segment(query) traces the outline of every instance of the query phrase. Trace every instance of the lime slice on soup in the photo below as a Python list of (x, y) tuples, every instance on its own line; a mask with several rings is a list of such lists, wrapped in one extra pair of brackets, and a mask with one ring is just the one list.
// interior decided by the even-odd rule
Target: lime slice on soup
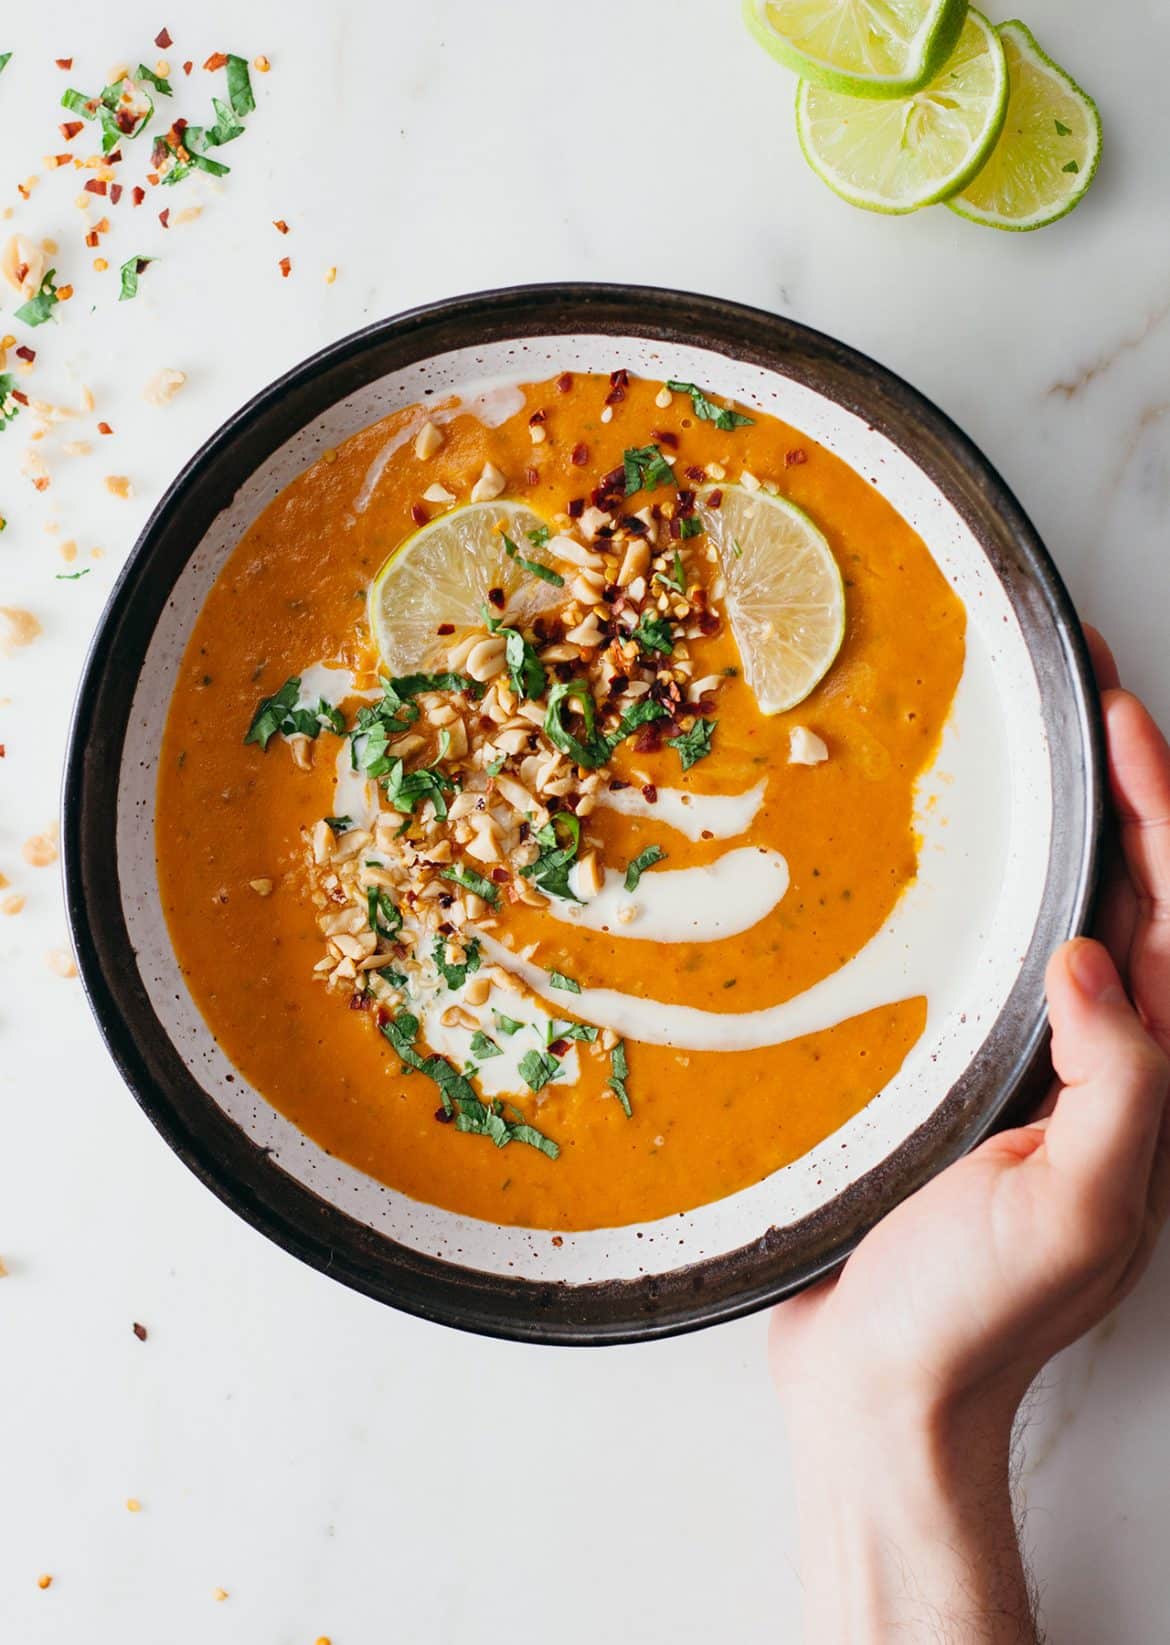
[(895, 100), (874, 101), (847, 96), (803, 80), (797, 91), (797, 126), (799, 139), (809, 165), (836, 193), (855, 206), (887, 213), (904, 213), (947, 199), (970, 184), (992, 151), (1003, 126), (1009, 86), (1004, 48), (995, 30), (978, 11), (969, 10), (953, 54), (933, 80), (912, 95)]
[[(771, 715), (792, 708), (806, 698), (829, 670), (841, 647), (845, 629), (844, 585), (836, 559), (820, 530), (802, 510), (782, 497), (727, 484), (701, 490), (696, 506), (708, 536), (718, 549), (727, 590), (727, 612), (741, 655), (745, 677), (764, 714)], [(713, 507), (709, 499), (720, 492), (719, 507)]]
[(898, 98), (923, 86), (940, 69), (956, 43), (966, 11), (966, 0), (888, 0), (881, 4), (840, 0), (744, 0), (743, 11), (749, 30), (766, 51), (804, 78), (847, 95), (872, 98)]
[(998, 141), (976, 179), (948, 204), (959, 214), (971, 220), (1005, 230), (1027, 231), (1051, 224), (1072, 210), (1086, 193), (1095, 173), (1101, 149), (1101, 124), (1094, 101), (1044, 53), (1025, 24), (1015, 21), (1003, 24), (998, 31), (1006, 53), (1011, 85), (1005, 125)]
[[(533, 543), (530, 533), (547, 538), (547, 523), (523, 505), (503, 500), (465, 505), (451, 510), (409, 536), (382, 566), (371, 584), (368, 597), (369, 624), (383, 663), (391, 675), (401, 675), (432, 667), (451, 645), (450, 624), (456, 632), (484, 624), (483, 608), (521, 624), (564, 598), (559, 583), (547, 582), (520, 562), (525, 560), (547, 567), (547, 551)], [(504, 604), (489, 600), (490, 590), (503, 590)], [(518, 551), (515, 557), (508, 555), (505, 539), (509, 539)]]

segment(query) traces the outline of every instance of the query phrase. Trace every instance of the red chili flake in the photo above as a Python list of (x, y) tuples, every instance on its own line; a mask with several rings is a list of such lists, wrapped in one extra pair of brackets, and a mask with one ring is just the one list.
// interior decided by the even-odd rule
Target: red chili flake
[(570, 461), (573, 466), (583, 467), (587, 464), (589, 454), (587, 445), (583, 442), (576, 444), (570, 455)]
[(126, 135), (132, 135), (138, 123), (138, 117), (130, 110), (121, 109), (115, 112), (115, 122), (119, 130)]
[(228, 60), (228, 55), (221, 52), (214, 52), (207, 58), (203, 64), (204, 69), (210, 71), (215, 71), (225, 66)]
[(112, 435), (114, 431), (110, 425), (106, 422), (102, 421), (97, 424), (97, 431), (103, 435)]
[(685, 475), (697, 484), (703, 483), (706, 479), (706, 472), (700, 465), (688, 465), (684, 471)]
[(169, 208), (166, 208), (159, 213), (159, 221), (164, 229), (169, 228)]
[[(662, 735), (663, 721), (654, 721), (642, 727), (635, 736), (633, 746), (636, 752), (643, 753), (655, 752), (660, 748)], [(646, 785), (652, 788), (654, 785)]]
[(291, 272), (291, 260), (286, 257), (279, 260), (279, 267), (283, 278), (288, 278)]
[(139, 1341), (143, 1341), (147, 1340), (148, 1334), (147, 1328), (139, 1322), (133, 1322), (132, 1329), (134, 1335)]
[(102, 179), (88, 179), (84, 185), (84, 190), (98, 196), (106, 196), (108, 191), (106, 181)]
[(550, 1243), (556, 1248), (562, 1248), (564, 1243), (562, 1235), (553, 1235)]
[(193, 63), (191, 60), (187, 60), (182, 65), (184, 74), (189, 76), (191, 74), (193, 67)]
[(116, 183), (111, 184), (109, 197), (113, 205), (118, 205), (123, 192), (123, 185)]
[(139, 186), (134, 186), (132, 190), (132, 205), (139, 206), (145, 198), (145, 189)]
[(455, 625), (451, 623), (443, 623), (437, 626), (436, 633), (440, 636), (448, 636), (455, 632)]
[(691, 513), (695, 506), (696, 496), (695, 491), (683, 488), (678, 491), (676, 500), (678, 513), (685, 515)]
[(289, 227), (286, 221), (282, 219), (278, 219), (273, 221), (273, 226), (283, 235), (289, 234)]
[(16, 355), (20, 358), (30, 363), (34, 361), (36, 357), (36, 351), (27, 345), (20, 345), (15, 350)]
[(625, 674), (617, 673), (610, 680), (607, 689), (607, 693), (614, 696), (619, 695), (625, 690), (629, 683), (629, 677)]
[(704, 636), (710, 636), (718, 631), (721, 625), (719, 616), (713, 611), (704, 611), (698, 614), (698, 625)]
[(510, 877), (508, 870), (500, 865), (491, 870), (491, 878), (494, 883), (501, 884), (507, 883)]
[(94, 230), (92, 230), (85, 235), (85, 245), (90, 248), (97, 248), (100, 244), (100, 235)]
[(807, 463), (808, 457), (807, 452), (801, 448), (795, 448), (786, 452), (785, 457), (785, 467), (799, 466)]
[(442, 1124), (451, 1123), (454, 1117), (453, 1112), (440, 1107), (434, 1111), (434, 1116), (435, 1120)]
[(375, 1015), (375, 1020), (379, 1028), (382, 1028), (391, 1021), (392, 1015), (388, 1008), (383, 1005), (379, 1005)]
[(0, 758), (6, 757), (6, 748), (4, 744), (0, 744)]
[(712, 508), (718, 509), (721, 505), (723, 494), (721, 490), (717, 488), (710, 491), (707, 496), (707, 505)]
[(23, 183), (19, 183), (17, 186), (18, 193), (26, 200), (30, 200), (30, 191)]
[(627, 387), (629, 382), (629, 375), (627, 369), (618, 369), (610, 373), (610, 382), (613, 387), (623, 389)]
[(612, 406), (619, 403), (625, 399), (625, 389), (620, 386), (614, 386), (607, 394), (604, 402), (606, 406)]
[(155, 45), (161, 49), (167, 49), (174, 43), (165, 25), (156, 36), (154, 41)]
[(499, 587), (493, 587), (488, 592), (488, 599), (490, 603), (498, 609), (503, 609), (506, 602), (506, 598), (504, 590)]
[(559, 1038), (551, 1043), (548, 1048), (555, 1057), (563, 1057), (566, 1053), (569, 1047), (569, 1041)]
[(354, 992), (351, 996), (349, 1004), (349, 1010), (364, 1011), (370, 1009), (371, 997), (367, 994)]
[(82, 131), (84, 122), (80, 121), (69, 121), (61, 124), (59, 128), (66, 141), (71, 141)]
[(121, 162), (123, 158), (120, 148), (116, 148), (104, 157), (107, 164), (113, 165)]
[(679, 440), (677, 435), (668, 430), (654, 429), (651, 433), (659, 445), (675, 451), (679, 445)]
[(180, 142), (189, 124), (188, 120), (184, 117), (177, 117), (171, 128), (171, 132)]
[(23, 391), (16, 389), (10, 391), (13, 399), (24, 406), (28, 406), (29, 402), (27, 394)]
[(571, 373), (566, 371), (559, 376), (556, 380), (555, 385), (558, 391), (562, 393), (567, 393), (571, 388), (573, 384), (573, 377)]
[(567, 505), (567, 513), (570, 518), (580, 518), (584, 511), (585, 505), (585, 498), (576, 498), (570, 500)]
[(525, 482), (528, 487), (533, 487), (539, 482), (539, 470), (530, 466), (525, 469)]
[(429, 516), (425, 508), (420, 503), (413, 503), (410, 510), (412, 521), (417, 525), (423, 525), (428, 522)]
[(625, 500), (625, 478), (624, 467), (618, 467), (606, 473), (593, 491), (592, 498), (595, 507), (605, 510)]
[(648, 804), (657, 804), (658, 794), (657, 787), (653, 784), (645, 784), (641, 790), (643, 797)]
[(72, 57), (64, 59), (56, 59), (55, 62), (57, 67), (62, 70), (68, 70), (72, 68), (73, 62)]
[(538, 409), (529, 418), (529, 426), (536, 426), (542, 424), (546, 421), (546, 412), (542, 409)]

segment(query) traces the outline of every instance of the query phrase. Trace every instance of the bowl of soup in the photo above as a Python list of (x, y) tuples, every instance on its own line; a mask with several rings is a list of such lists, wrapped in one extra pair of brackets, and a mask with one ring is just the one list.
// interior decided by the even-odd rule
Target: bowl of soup
[(77, 701), (67, 772), (64, 835), (68, 902), (82, 978), (108, 1044), (131, 1090), (174, 1149), (225, 1202), (294, 1254), (387, 1303), (450, 1325), (538, 1342), (599, 1344), (663, 1335), (749, 1312), (831, 1270), (876, 1220), (1028, 1098), (1046, 1055), (1042, 971), (1053, 946), (1084, 928), (1092, 898), (1102, 806), (1100, 737), (1082, 634), (1058, 575), (1018, 504), (979, 452), (935, 407), (872, 361), (789, 320), (682, 292), (588, 285), (520, 288), (452, 300), (378, 323), (313, 357), (246, 405), (189, 463), (150, 519), (102, 618)]

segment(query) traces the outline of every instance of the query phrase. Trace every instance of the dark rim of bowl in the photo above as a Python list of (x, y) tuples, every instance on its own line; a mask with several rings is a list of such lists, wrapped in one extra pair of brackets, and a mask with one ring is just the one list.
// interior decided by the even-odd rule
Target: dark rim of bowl
[[(202, 445), (156, 506), (110, 595), (88, 653), (74, 710), (64, 777), (63, 848), (67, 911), (85, 990), (114, 1061), (141, 1106), (175, 1152), (219, 1198), (282, 1248), (360, 1291), (423, 1318), (499, 1337), (551, 1344), (614, 1344), (665, 1336), (749, 1314), (832, 1270), (898, 1201), (977, 1143), (1005, 1113), (1027, 1100), (1043, 1075), (1048, 1043), (1042, 984), (1045, 961), (1057, 943), (1084, 930), (1092, 913), (1103, 815), (1103, 741), (1092, 671), (1081, 628), (1061, 578), (1012, 492), (972, 442), (932, 403), (875, 361), (794, 321), (721, 299), (658, 288), (571, 282), (508, 288), (446, 299), (373, 324), (315, 354), (259, 393)], [(925, 472), (968, 523), (1013, 602), (1039, 679), (1055, 796), (1053, 837), (1040, 916), (1011, 994), (978, 1053), (926, 1122), (888, 1156), (815, 1213), (733, 1251), (663, 1274), (577, 1285), (488, 1274), (417, 1252), (355, 1220), (295, 1180), (226, 1116), (185, 1067), (146, 994), (123, 917), (114, 832), (121, 757), (137, 678), (154, 628), (178, 577), (211, 522), (260, 463), (321, 412), (369, 382), (452, 350), (537, 336), (621, 335), (703, 347), (793, 378), (854, 412), (892, 440)]]

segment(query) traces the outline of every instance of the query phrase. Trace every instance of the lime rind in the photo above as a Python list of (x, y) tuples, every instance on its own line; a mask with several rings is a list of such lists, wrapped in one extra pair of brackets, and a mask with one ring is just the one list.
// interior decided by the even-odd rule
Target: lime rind
[(946, 202), (950, 209), (967, 220), (1009, 232), (1029, 232), (1060, 220), (1080, 203), (1095, 177), (1102, 148), (1102, 126), (1096, 103), (1071, 76), (1044, 51), (1026, 24), (1014, 19), (999, 26), (998, 32), (1009, 54), (1014, 50), (1033, 73), (1045, 76), (1060, 95), (1044, 101), (1046, 116), (1052, 121), (1053, 138), (1062, 136), (1056, 122), (1065, 127), (1065, 137), (1076, 136), (1077, 115), (1084, 123), (1086, 141), (1078, 154), (1067, 148), (1068, 159), (1075, 160), (1078, 170), (1068, 174), (1056, 141), (1039, 142), (1040, 128), (1030, 146), (1043, 152), (1049, 146), (1061, 176), (1075, 175), (1077, 183), (1054, 194), (1049, 204), (1025, 215), (1012, 215), (989, 204), (989, 196), (1006, 186), (1004, 174), (1013, 160), (1011, 149), (1022, 135), (1013, 123), (1013, 95), (1017, 100), (1028, 83), (1020, 72), (1010, 73), (1013, 83), (1003, 132), (982, 169), (965, 191)]
[[(464, 504), (449, 510), (411, 534), (385, 561), (370, 585), (367, 601), (369, 626), (384, 666), (391, 675), (402, 675), (438, 665), (453, 641), (437, 634), (438, 627), (452, 625), (457, 632), (483, 625), (483, 611), (495, 609), (510, 622), (523, 624), (563, 598), (563, 590), (533, 575), (505, 552), (504, 535), (513, 540), (522, 558), (545, 565), (547, 552), (531, 543), (527, 534), (548, 525), (526, 505), (501, 498), (496, 501)], [(502, 589), (505, 604), (498, 608), (488, 592)]]
[[(855, 207), (890, 215), (901, 215), (947, 200), (967, 187), (983, 167), (1002, 131), (1009, 99), (1009, 81), (1005, 52), (999, 35), (974, 7), (968, 9), (959, 43), (945, 65), (929, 84), (905, 99), (882, 101), (845, 97), (803, 79), (797, 89), (796, 110), (798, 139), (809, 166), (833, 191)], [(957, 96), (955, 81), (965, 72), (986, 82), (966, 98), (979, 120), (962, 146), (962, 98)], [(935, 170), (925, 161), (930, 147), (951, 152), (949, 165)], [(861, 185), (867, 155), (881, 163), (868, 167), (877, 184)]]
[[(774, 13), (795, 10), (819, 12), (826, 31), (841, 30), (831, 21), (833, 10), (841, 10), (839, 0), (818, 5), (816, 0), (802, 0), (794, 8), (791, 0), (743, 0), (742, 10), (747, 27), (755, 39), (775, 59), (804, 79), (845, 95), (875, 99), (901, 98), (926, 85), (945, 63), (957, 43), (967, 11), (967, 0), (935, 0), (923, 6), (919, 26), (904, 40), (905, 60), (898, 73), (888, 63), (885, 72), (861, 72), (838, 65), (825, 56), (801, 48), (771, 20)], [(897, 6), (872, 6), (869, 0), (854, 0), (849, 10), (870, 14), (870, 24), (880, 31), (895, 32)], [(913, 0), (903, 0), (902, 11), (909, 10)], [(824, 32), (812, 31), (818, 41), (824, 39)]]
[[(834, 553), (818, 526), (803, 509), (783, 496), (722, 483), (699, 491), (698, 509), (709, 537), (717, 549), (726, 589), (726, 605), (731, 628), (738, 644), (745, 678), (762, 712), (769, 716), (790, 710), (806, 699), (832, 667), (844, 639), (846, 620), (844, 581)], [(705, 500), (712, 489), (721, 491), (720, 508), (710, 508)]]

